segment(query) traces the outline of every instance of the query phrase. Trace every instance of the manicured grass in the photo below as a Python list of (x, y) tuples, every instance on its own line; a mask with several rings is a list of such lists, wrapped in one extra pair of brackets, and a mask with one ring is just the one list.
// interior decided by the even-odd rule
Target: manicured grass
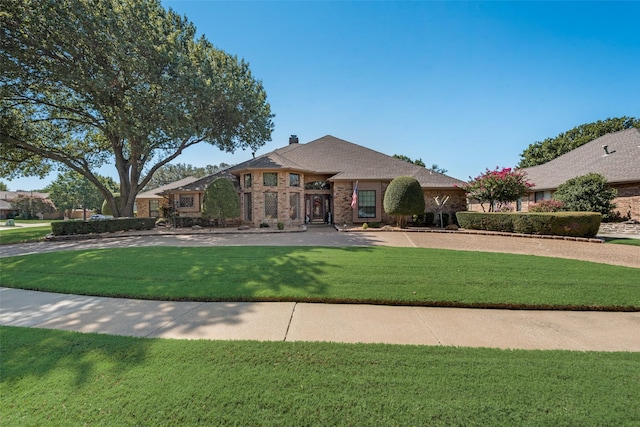
[(488, 426), (573, 425), (577, 426), (636, 425), (640, 419), (640, 353), (615, 353), (507, 350), (365, 344), (197, 341), (132, 338), (48, 330), (1, 327), (2, 341), (0, 408), (3, 426), (73, 425), (138, 426), (240, 425), (283, 426), (314, 425), (467, 425)]
[(63, 220), (57, 219), (32, 219), (28, 220), (20, 219), (14, 219), (15, 223), (18, 224), (42, 224), (46, 223), (50, 224), (50, 223), (62, 221)]
[(621, 244), (627, 245), (640, 246), (640, 239), (628, 238), (622, 238), (620, 239), (615, 239), (607, 240), (606, 243)]
[(311, 247), (148, 247), (58, 252), (7, 258), (3, 259), (0, 280), (3, 286), (77, 294), (168, 300), (229, 301), (299, 301), (352, 302), (480, 307), (640, 309), (640, 269), (562, 259), (519, 255), (416, 248), (375, 247), (335, 248)]
[(39, 241), (44, 240), (45, 236), (51, 233), (51, 226), (36, 226), (32, 227), (4, 227), (0, 228), (0, 244), (4, 245), (7, 244), (22, 243)]

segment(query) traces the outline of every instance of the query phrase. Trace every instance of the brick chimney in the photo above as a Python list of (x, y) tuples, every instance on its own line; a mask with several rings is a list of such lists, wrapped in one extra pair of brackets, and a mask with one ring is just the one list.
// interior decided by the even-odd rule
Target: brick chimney
[(289, 139), (289, 144), (298, 144), (299, 141), (297, 135), (291, 135)]

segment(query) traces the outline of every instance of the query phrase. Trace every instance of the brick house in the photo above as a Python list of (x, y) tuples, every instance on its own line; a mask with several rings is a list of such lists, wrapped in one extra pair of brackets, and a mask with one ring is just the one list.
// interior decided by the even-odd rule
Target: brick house
[[(427, 211), (437, 211), (435, 196), (449, 197), (443, 211), (449, 213), (467, 209), (464, 190), (454, 187), (464, 182), (453, 178), (329, 135), (304, 144), (299, 143), (296, 136), (292, 135), (287, 146), (231, 167), (219, 173), (185, 185), (165, 190), (163, 194), (174, 205), (181, 216), (200, 216), (203, 196), (207, 185), (216, 178), (225, 177), (231, 180), (237, 188), (241, 203), (242, 223), (255, 226), (265, 223), (272, 224), (279, 222), (289, 225), (299, 225), (309, 222), (315, 223), (360, 224), (367, 222), (391, 223), (395, 220), (384, 213), (383, 206), (384, 193), (389, 183), (397, 176), (412, 176), (419, 181), (423, 189)], [(357, 182), (357, 208), (351, 208), (352, 195)]]
[(136, 197), (136, 215), (139, 217), (161, 217), (164, 209), (168, 208), (170, 200), (162, 195), (165, 190), (182, 186), (198, 180), (196, 177), (187, 177), (180, 180), (140, 193)]
[(546, 163), (528, 168), (523, 169), (534, 186), (531, 191), (522, 201), (521, 210), (527, 212), (529, 204), (552, 198), (553, 193), (558, 187), (569, 179), (592, 173), (597, 173), (603, 175), (611, 187), (617, 189), (618, 193), (617, 198), (613, 202), (617, 205), (616, 209), (621, 216), (640, 221), (640, 129), (632, 128), (602, 136)]
[[(19, 197), (31, 197), (45, 199), (49, 199), (49, 193), (46, 193), (34, 191), (0, 191), (0, 220), (2, 220), (15, 217), (19, 215), (19, 211), (14, 208), (12, 202)], [(49, 213), (41, 213), (37, 215), (41, 219), (59, 219), (63, 217), (64, 213), (56, 210), (55, 212)]]

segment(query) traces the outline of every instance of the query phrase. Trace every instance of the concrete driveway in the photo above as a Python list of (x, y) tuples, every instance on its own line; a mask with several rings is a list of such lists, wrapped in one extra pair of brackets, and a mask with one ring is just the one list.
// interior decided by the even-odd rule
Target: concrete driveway
[(115, 233), (102, 237), (85, 240), (52, 241), (15, 245), (0, 245), (0, 257), (65, 250), (151, 246), (324, 246), (332, 247), (381, 245), (385, 246), (435, 248), (523, 254), (574, 259), (640, 268), (640, 246), (618, 245), (544, 238), (506, 237), (493, 235), (423, 232), (378, 231), (366, 232), (338, 232), (331, 226), (313, 226), (302, 232), (237, 232), (236, 230), (214, 231), (203, 230), (186, 234), (178, 234), (154, 231), (149, 232)]

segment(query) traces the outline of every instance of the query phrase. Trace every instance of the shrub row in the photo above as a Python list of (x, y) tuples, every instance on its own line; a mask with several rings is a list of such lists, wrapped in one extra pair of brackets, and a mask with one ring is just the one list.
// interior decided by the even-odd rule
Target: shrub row
[(563, 212), (541, 213), (524, 212), (506, 213), (458, 212), (457, 217), (460, 227), (470, 229), (531, 234), (582, 237), (593, 237), (597, 234), (602, 218), (601, 214), (596, 212)]
[(414, 226), (432, 226), (434, 223), (435, 218), (435, 214), (432, 212), (425, 212), (424, 214), (416, 215), (413, 216), (412, 221)]
[(65, 235), (82, 234), (101, 233), (134, 230), (149, 230), (155, 227), (156, 218), (116, 218), (104, 220), (80, 221), (70, 220), (72, 221), (55, 222), (51, 224), (52, 228), (53, 235)]
[[(413, 225), (419, 227), (423, 226), (425, 227), (429, 227), (439, 222), (439, 214), (432, 212), (425, 212), (424, 214), (418, 215), (413, 215), (412, 221)], [(456, 212), (452, 214), (443, 211), (442, 216), (443, 226), (450, 224), (457, 224)]]
[(168, 220), (170, 224), (176, 227), (181, 228), (186, 228), (196, 226), (205, 227), (209, 227), (214, 223), (210, 220), (202, 217), (183, 217), (179, 216)]

